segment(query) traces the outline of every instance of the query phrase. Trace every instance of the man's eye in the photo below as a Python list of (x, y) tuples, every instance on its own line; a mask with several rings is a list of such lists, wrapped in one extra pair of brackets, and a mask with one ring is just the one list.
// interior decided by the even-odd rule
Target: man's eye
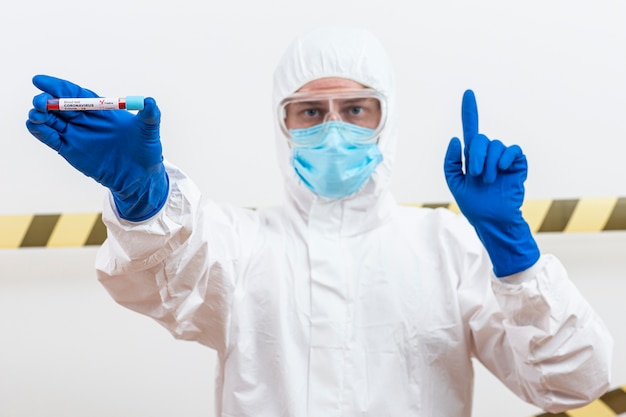
[(305, 116), (310, 117), (316, 117), (319, 115), (319, 111), (316, 109), (307, 109), (303, 112)]
[(363, 107), (357, 106), (355, 106), (350, 108), (350, 114), (353, 115), (359, 115), (363, 113), (364, 111)]

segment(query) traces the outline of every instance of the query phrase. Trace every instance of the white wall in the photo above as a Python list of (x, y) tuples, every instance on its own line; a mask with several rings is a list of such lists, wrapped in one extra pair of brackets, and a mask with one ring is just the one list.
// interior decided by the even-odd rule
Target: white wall
[[(626, 138), (626, 1), (614, 0), (595, 2), (578, 0), (505, 2), (495, 0), (422, 2), (321, 0), (312, 3), (288, 0), (205, 3), (200, 1), (114, 0), (103, 2), (33, 0), (13, 3), (0, 14), (0, 54), (3, 63), (0, 80), (0, 149), (0, 215), (100, 211), (103, 189), (70, 168), (63, 159), (30, 136), (23, 125), (35, 91), (29, 81), (35, 73), (46, 73), (75, 81), (104, 95), (144, 94), (155, 97), (163, 112), (162, 135), (166, 157), (185, 169), (209, 196), (246, 206), (272, 205), (283, 197), (275, 162), (270, 104), (271, 76), (275, 63), (292, 37), (303, 29), (324, 24), (350, 24), (368, 27), (382, 39), (396, 65), (402, 134), (394, 190), (401, 203), (450, 201), (440, 168), (449, 137), (460, 134), (460, 99), (464, 88), (476, 91), (484, 133), (522, 146), (530, 159), (527, 199), (626, 196), (623, 161)], [(114, 304), (95, 281), (93, 267), (94, 248), (0, 250), (0, 417), (17, 416), (212, 415), (213, 353), (196, 345), (175, 341), (155, 324)], [(616, 337), (615, 385), (626, 385), (626, 365), (619, 353), (626, 351), (626, 335), (618, 318), (624, 315), (622, 296), (626, 293), (625, 233), (619, 232), (572, 235), (540, 235), (542, 249), (557, 253), (569, 267), (573, 279), (607, 321)], [(475, 416), (528, 415), (536, 410), (508, 396), (501, 386), (478, 368)]]

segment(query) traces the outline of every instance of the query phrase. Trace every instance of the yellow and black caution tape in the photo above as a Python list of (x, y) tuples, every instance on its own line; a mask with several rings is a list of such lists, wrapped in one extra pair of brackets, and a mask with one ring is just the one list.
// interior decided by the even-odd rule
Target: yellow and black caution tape
[(100, 213), (78, 213), (72, 214), (26, 215), (0, 216), (0, 249), (43, 247), (79, 247), (93, 245), (99, 245), (106, 239), (106, 229), (102, 221)]
[[(106, 230), (101, 219), (101, 213), (71, 213), (65, 214), (31, 215), (14, 215), (0, 216), (0, 249), (7, 249), (41, 247), (77, 247), (99, 245), (106, 239)], [(549, 200), (531, 200), (525, 202), (522, 211), (533, 232), (594, 232), (618, 230), (626, 230), (626, 197), (592, 198)], [(459, 210), (455, 203), (431, 203), (429, 204), (409, 204), (414, 206), (427, 207), (445, 207), (459, 214)]]
[(622, 415), (626, 415), (626, 385), (606, 393), (598, 399), (583, 407), (556, 414), (545, 413), (533, 417), (612, 417)]
[[(530, 226), (533, 232), (594, 232), (618, 230), (626, 230), (626, 197), (614, 197), (610, 198), (587, 198), (551, 200), (526, 200), (522, 208), (523, 216)], [(428, 207), (445, 207), (455, 212), (460, 212), (456, 203), (436, 203), (432, 204), (414, 204), (415, 206)]]

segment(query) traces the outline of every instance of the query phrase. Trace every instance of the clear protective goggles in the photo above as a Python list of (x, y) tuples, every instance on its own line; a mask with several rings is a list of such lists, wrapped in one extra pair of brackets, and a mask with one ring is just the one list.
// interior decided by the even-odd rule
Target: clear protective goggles
[[(356, 135), (346, 132), (344, 136), (349, 140), (353, 140), (359, 144), (375, 143), (386, 122), (386, 100), (382, 94), (371, 88), (310, 93), (296, 93), (282, 100), (279, 106), (279, 120), (281, 128), (292, 146), (315, 146), (323, 141), (326, 135), (327, 126), (332, 126), (340, 129), (353, 130), (358, 127), (361, 134)], [(344, 122), (342, 123), (327, 123), (329, 122)]]

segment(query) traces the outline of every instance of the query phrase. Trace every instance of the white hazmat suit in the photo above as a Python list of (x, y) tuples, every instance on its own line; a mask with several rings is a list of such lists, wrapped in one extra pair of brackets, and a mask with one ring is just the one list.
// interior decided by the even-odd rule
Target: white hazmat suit
[(343, 28), (321, 28), (302, 35), (290, 47), (275, 72), (274, 106), (311, 80), (327, 77), (345, 77), (377, 90), (388, 96), (389, 118), (378, 142), (384, 159), (367, 183), (354, 195), (337, 200), (318, 197), (300, 182), (291, 165), (289, 146), (277, 123), (276, 136), (280, 166), (285, 179), (287, 200), (283, 206), (250, 210), (205, 200), (192, 181), (177, 168), (167, 163), (170, 182), (168, 202), (156, 216), (137, 224), (119, 219), (111, 200), (103, 212), (109, 235), (96, 260), (100, 280), (118, 303), (155, 319), (177, 338), (196, 341), (217, 351), (219, 364), (216, 386), (216, 414), (223, 417), (302, 417), (377, 416), (468, 417), (471, 412), (473, 384), (472, 357), (480, 361), (509, 388), (526, 401), (553, 412), (584, 405), (603, 393), (608, 386), (612, 340), (601, 321), (569, 280), (559, 260), (545, 253), (532, 268), (501, 280), (496, 279), (488, 256), (466, 218), (446, 210), (399, 206), (389, 192), (396, 141), (393, 73), (381, 45), (366, 31)]

